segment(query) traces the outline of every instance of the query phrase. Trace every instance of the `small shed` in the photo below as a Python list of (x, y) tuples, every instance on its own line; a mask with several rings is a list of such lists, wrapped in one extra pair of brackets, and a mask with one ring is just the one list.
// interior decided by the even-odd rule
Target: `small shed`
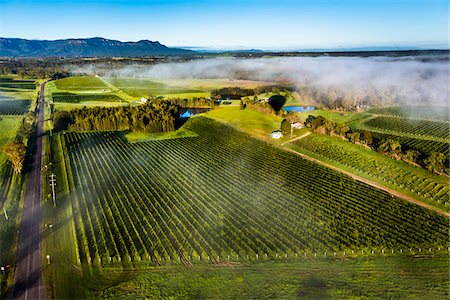
[(282, 131), (277, 130), (278, 131), (273, 131), (271, 134), (271, 138), (275, 139), (279, 139), (284, 136), (283, 135), (281, 132)]

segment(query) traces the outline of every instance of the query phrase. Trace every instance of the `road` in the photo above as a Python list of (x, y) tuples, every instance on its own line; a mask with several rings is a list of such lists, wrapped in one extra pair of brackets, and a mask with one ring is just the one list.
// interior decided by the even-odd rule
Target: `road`
[(17, 258), (14, 279), (14, 284), (10, 295), (14, 299), (46, 299), (46, 293), (45, 288), (42, 282), (42, 264), (41, 241), (41, 184), (43, 143), (44, 121), (44, 84), (42, 84), (40, 93), (39, 104), (37, 128), (37, 137), (34, 142), (32, 154), (32, 162), (25, 193), (22, 221), (20, 229), (20, 239), (17, 254)]

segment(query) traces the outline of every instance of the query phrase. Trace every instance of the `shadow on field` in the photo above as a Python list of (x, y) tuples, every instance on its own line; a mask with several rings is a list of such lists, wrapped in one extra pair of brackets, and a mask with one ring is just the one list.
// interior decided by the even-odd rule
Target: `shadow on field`
[(332, 299), (328, 293), (328, 289), (327, 282), (322, 278), (314, 274), (310, 274), (300, 282), (302, 285), (297, 294), (299, 298), (304, 299)]

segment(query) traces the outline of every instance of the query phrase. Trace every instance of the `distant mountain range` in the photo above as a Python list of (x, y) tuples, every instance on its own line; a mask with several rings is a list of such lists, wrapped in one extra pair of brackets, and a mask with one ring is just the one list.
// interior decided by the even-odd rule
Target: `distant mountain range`
[(148, 56), (171, 55), (188, 55), (195, 54), (195, 51), (177, 48), (170, 48), (155, 41), (143, 40), (136, 42), (124, 42), (95, 37), (97, 38), (78, 39), (48, 40), (29, 40), (17, 38), (0, 38), (0, 57), (98, 57), (129, 57)]

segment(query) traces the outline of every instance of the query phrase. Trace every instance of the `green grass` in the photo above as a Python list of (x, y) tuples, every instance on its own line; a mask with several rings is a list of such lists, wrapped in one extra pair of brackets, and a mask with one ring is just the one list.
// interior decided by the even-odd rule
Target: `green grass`
[[(5, 273), (0, 273), (0, 298), (4, 298), (7, 287), (11, 285), (13, 281), (14, 269), (16, 258), (16, 252), (19, 236), (17, 233), (20, 227), (20, 223), (21, 219), (25, 186), (25, 178), (21, 178), (14, 174), (10, 168), (5, 169), (5, 166), (2, 166), (1, 173), (2, 186), (0, 190), (0, 207), (1, 211), (0, 222), (0, 265), (5, 267)], [(8, 220), (4, 217), (3, 210), (4, 208), (7, 212), (8, 216)]]
[(271, 84), (270, 82), (239, 80), (217, 79), (171, 79), (137, 78), (125, 78), (121, 77), (117, 78), (109, 77), (111, 78), (104, 78), (107, 82), (133, 97), (147, 97), (151, 95), (156, 96), (163, 96), (167, 98), (181, 98), (204, 97), (209, 97), (211, 90), (226, 87), (232, 87), (237, 86), (243, 88), (252, 88), (263, 85)]
[[(66, 166), (69, 162), (62, 152), (60, 135), (54, 135), (50, 138), (47, 134), (44, 144), (45, 148), (43, 182), (42, 186), (43, 192), (42, 221), (43, 225), (43, 234), (42, 251), (43, 255), (51, 254), (51, 264), (44, 267), (43, 274), (44, 282), (49, 288), (49, 298), (57, 299), (66, 298), (81, 299), (85, 297), (81, 280), (83, 276), (82, 270), (79, 266), (78, 259), (77, 245), (75, 237), (74, 217), (70, 201), (69, 180), (66, 170)], [(58, 207), (53, 207), (53, 203), (51, 197), (51, 191), (48, 184), (48, 179), (52, 172), (56, 175), (57, 184), (56, 188), (57, 196), (56, 202)]]
[(54, 104), (54, 107), (55, 111), (69, 111), (75, 109), (80, 109), (86, 106), (87, 107), (99, 107), (97, 106), (106, 107), (126, 106), (129, 104), (126, 102), (113, 102), (93, 101), (87, 101), (89, 102), (73, 103), (69, 103), (59, 102)]
[(341, 123), (345, 124), (357, 121), (357, 120), (361, 120), (373, 116), (369, 113), (365, 112), (341, 112), (325, 110), (319, 109), (317, 109), (312, 111), (299, 113), (299, 115), (303, 117), (305, 121), (308, 116), (309, 115), (318, 116), (322, 116), (329, 120), (331, 120), (337, 123)]
[(129, 95), (135, 97), (147, 97), (151, 95), (156, 96), (162, 95), (167, 96), (181, 97), (195, 93), (197, 94), (199, 93), (203, 95), (203, 91), (194, 89), (181, 87), (173, 86), (158, 82), (153, 81), (149, 79), (127, 78), (105, 78), (105, 80), (114, 86), (120, 89)]
[[(17, 131), (22, 121), (22, 117), (10, 116), (0, 116), (0, 149), (4, 145), (10, 142), (14, 141)], [(7, 162), (7, 158), (5, 153), (1, 151), (0, 154), (0, 170), (3, 172), (5, 169), (5, 165)], [(3, 177), (0, 177), (0, 180), (3, 180)]]
[(89, 298), (114, 299), (170, 299), (174, 298), (193, 299), (282, 299), (286, 298), (319, 299), (448, 299), (448, 257), (428, 257), (388, 256), (386, 257), (375, 257), (353, 258), (343, 260), (335, 259), (292, 259), (240, 265), (229, 267), (217, 267), (205, 265), (197, 265), (189, 267), (170, 266), (150, 269), (143, 271), (123, 271), (111, 269), (102, 271), (100, 275), (91, 279), (86, 283)]
[(57, 89), (62, 90), (78, 92), (90, 92), (94, 91), (101, 92), (111, 92), (110, 87), (107, 86), (101, 79), (94, 76), (77, 76), (75, 77), (70, 77), (61, 79), (54, 81), (54, 85), (55, 85)]
[(331, 136), (313, 134), (294, 142), (288, 146), (292, 149), (339, 167), (350, 172), (394, 189), (398, 191), (409, 195), (421, 201), (425, 202), (442, 210), (447, 211), (449, 203), (448, 200), (449, 192), (447, 178), (431, 173), (424, 169), (412, 166), (404, 162), (395, 160), (389, 157), (358, 145), (353, 144), (340, 138)]
[(214, 89), (217, 89), (225, 87), (230, 87), (253, 88), (260, 86), (274, 84), (273, 82), (242, 80), (220, 79), (153, 79), (154, 81), (162, 83), (171, 86), (177, 86), (186, 88), (193, 89), (203, 90), (209, 92)]
[(213, 110), (205, 114), (205, 116), (219, 121), (233, 126), (244, 132), (262, 139), (268, 140), (272, 131), (280, 129), (282, 118), (277, 116), (267, 114), (250, 109), (246, 109), (242, 110), (238, 107), (232, 106), (228, 107), (224, 105)]
[(1, 146), (11, 141), (13, 141), (16, 135), (17, 130), (19, 127), (21, 123), (22, 119), (22, 117), (18, 116), (0, 116), (0, 146)]
[(194, 137), (199, 135), (194, 132), (190, 131), (184, 128), (181, 128), (176, 131), (161, 133), (154, 133), (148, 134), (150, 133), (135, 132), (131, 132), (124, 134), (124, 136), (130, 143), (150, 141), (170, 139), (174, 139), (188, 137)]

